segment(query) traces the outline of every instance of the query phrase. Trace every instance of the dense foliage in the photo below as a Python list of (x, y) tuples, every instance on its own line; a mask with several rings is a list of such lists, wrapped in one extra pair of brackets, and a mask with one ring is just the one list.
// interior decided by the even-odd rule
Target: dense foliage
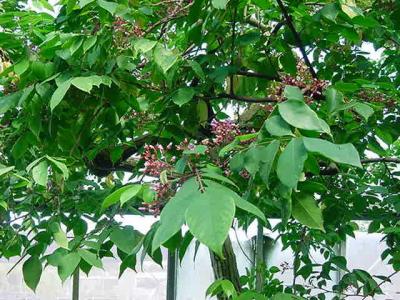
[[(56, 267), (63, 282), (78, 268), (87, 273), (94, 267), (102, 267), (101, 258), (116, 255), (121, 259), (121, 274), (146, 255), (161, 263), (161, 246), (177, 251), (182, 259), (190, 242), (195, 240), (209, 247), (214, 266), (235, 265), (227, 233), (235, 222), (245, 230), (256, 218), (262, 226), (279, 232), (283, 245), (294, 252), (293, 284), (285, 285), (274, 277), (281, 266), (265, 266), (259, 258), (253, 269), (239, 281), (236, 268), (220, 273), (215, 267), (216, 282), (209, 288), (208, 293), (235, 299), (288, 299), (292, 298), (323, 299), (330, 293), (339, 299), (352, 295), (371, 296), (381, 293), (381, 285), (391, 278), (347, 268), (345, 258), (337, 254), (336, 246), (357, 230), (356, 219), (372, 220), (368, 231), (383, 233), (387, 248), (381, 256), (396, 271), (400, 270), (400, 233), (398, 225), (400, 209), (399, 157), (400, 3), (394, 0), (366, 1), (342, 0), (337, 1), (187, 0), (62, 0), (54, 7), (45, 0), (34, 0), (31, 7), (14, 0), (0, 1), (0, 96), (0, 256), (6, 258), (20, 256), (26, 284), (35, 291), (44, 267)], [(160, 219), (146, 235), (115, 221), (116, 214), (160, 214)], [(343, 275), (338, 285), (331, 286), (332, 273), (339, 269)], [(363, 50), (367, 47), (379, 49), (379, 58), (372, 57)], [(316, 251), (324, 257), (324, 263), (314, 263), (312, 256)], [(281, 222), (271, 229), (269, 218), (280, 218)], [(94, 230), (88, 230), (88, 222), (96, 224)], [(187, 232), (180, 230), (185, 223), (189, 227)], [(48, 250), (55, 243), (57, 250)]]

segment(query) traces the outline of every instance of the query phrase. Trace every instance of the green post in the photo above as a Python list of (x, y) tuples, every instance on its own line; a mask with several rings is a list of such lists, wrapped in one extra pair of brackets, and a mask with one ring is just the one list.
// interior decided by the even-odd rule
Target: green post
[(175, 251), (168, 251), (168, 257), (167, 278), (167, 295), (166, 300), (175, 300), (176, 298), (177, 286), (176, 288), (177, 274), (177, 270), (178, 266), (177, 261), (177, 252)]
[(78, 266), (73, 275), (72, 290), (72, 300), (79, 300), (79, 268)]

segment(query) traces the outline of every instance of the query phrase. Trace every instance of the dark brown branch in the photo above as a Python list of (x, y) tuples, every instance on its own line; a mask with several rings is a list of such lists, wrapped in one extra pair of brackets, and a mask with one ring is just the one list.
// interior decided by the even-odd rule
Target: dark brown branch
[(188, 8), (194, 4), (194, 2), (191, 3), (185, 6), (175, 10), (172, 14), (165, 17), (156, 22), (149, 26), (147, 30), (144, 32), (143, 36), (145, 36), (151, 32), (156, 28), (161, 25), (165, 24), (173, 20), (181, 18), (186, 16), (187, 14), (188, 13), (180, 14), (180, 13), (184, 11)]
[(400, 158), (392, 157), (381, 157), (377, 158), (365, 159), (361, 160), (362, 165), (363, 164), (379, 162), (385, 162), (390, 163), (388, 162), (396, 163), (400, 163)]
[(220, 94), (213, 96), (197, 96), (198, 98), (203, 99), (214, 100), (223, 99), (227, 99), (248, 103), (274, 103), (278, 102), (278, 100), (273, 98), (267, 97), (256, 98), (245, 96), (241, 96), (233, 94), (224, 93), (220, 93)]
[(252, 26), (259, 28), (262, 31), (268, 31), (269, 29), (269, 27), (256, 19), (254, 16), (252, 16), (246, 19), (246, 23), (247, 23)]
[(248, 77), (252, 77), (265, 79), (270, 80), (275, 80), (277, 81), (281, 79), (277, 76), (269, 75), (261, 73), (250, 71), (241, 70), (236, 73), (238, 75), (240, 75)]
[(299, 48), (302, 54), (304, 60), (313, 78), (317, 79), (317, 75), (308, 57), (301, 39), (299, 34), (296, 30), (293, 24), (291, 17), (288, 12), (285, 6), (281, 0), (277, 0), (277, 2), (279, 6), (286, 21), (286, 23), (293, 35), (298, 48)]
[[(374, 158), (360, 160), (362, 164), (379, 163), (400, 163), (400, 158), (392, 157), (380, 157), (378, 158)], [(330, 176), (335, 175), (339, 173), (339, 169), (334, 167), (327, 167), (320, 170), (320, 175), (325, 175)]]

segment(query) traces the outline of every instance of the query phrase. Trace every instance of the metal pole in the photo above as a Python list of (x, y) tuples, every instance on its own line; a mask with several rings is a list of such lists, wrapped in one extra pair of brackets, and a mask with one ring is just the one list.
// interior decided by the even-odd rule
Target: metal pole
[[(336, 251), (336, 255), (346, 258), (346, 240), (342, 241), (338, 244), (335, 253)], [(339, 267), (338, 269), (335, 277), (335, 284), (339, 284), (339, 283), (343, 276), (343, 269), (342, 271)], [(338, 299), (343, 299), (344, 297), (339, 292), (337, 295)]]
[(72, 300), (79, 300), (79, 267), (77, 267), (73, 275), (72, 292)]
[(168, 251), (167, 282), (167, 295), (166, 300), (174, 300), (176, 299), (177, 289), (177, 285), (176, 287), (177, 281), (177, 270), (178, 266), (177, 253), (176, 251)]
[(259, 220), (257, 226), (256, 248), (255, 256), (256, 272), (256, 291), (261, 292), (263, 288), (263, 270), (265, 262), (264, 261), (264, 243), (263, 226)]

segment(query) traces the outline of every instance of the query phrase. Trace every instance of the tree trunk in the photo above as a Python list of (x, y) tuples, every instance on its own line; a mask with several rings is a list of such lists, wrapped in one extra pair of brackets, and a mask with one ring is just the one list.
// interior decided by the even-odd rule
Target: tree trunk
[[(215, 280), (222, 279), (226, 279), (232, 282), (236, 290), (236, 291), (240, 292), (241, 288), (239, 279), (240, 277), (237, 266), (236, 256), (233, 250), (231, 241), (229, 235), (223, 246), (223, 252), (224, 260), (210, 250), (210, 254), (211, 262), (214, 274)], [(225, 300), (226, 298), (222, 296), (218, 296), (218, 300)]]

